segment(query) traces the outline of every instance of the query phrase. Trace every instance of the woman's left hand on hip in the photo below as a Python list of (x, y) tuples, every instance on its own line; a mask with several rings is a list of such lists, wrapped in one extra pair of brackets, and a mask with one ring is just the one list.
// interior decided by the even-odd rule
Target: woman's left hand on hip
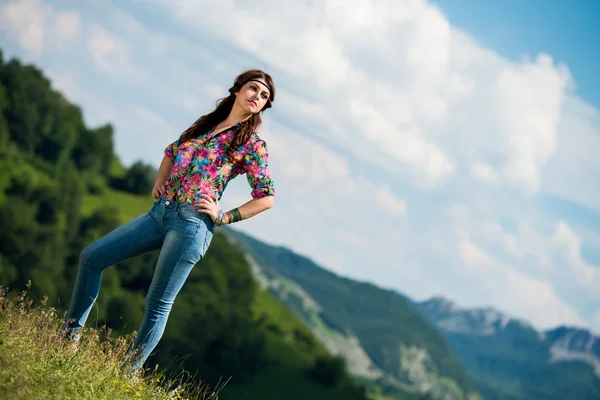
[(217, 219), (218, 215), (220, 209), (217, 201), (213, 200), (211, 197), (206, 194), (201, 194), (202, 199), (200, 201), (198, 206), (201, 208), (197, 212), (209, 215), (213, 221), (213, 222)]

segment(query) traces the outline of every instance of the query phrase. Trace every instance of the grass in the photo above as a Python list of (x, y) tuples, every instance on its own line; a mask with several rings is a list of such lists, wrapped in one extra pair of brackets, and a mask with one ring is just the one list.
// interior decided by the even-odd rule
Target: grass
[(106, 187), (101, 194), (96, 195), (88, 194), (84, 197), (83, 203), (81, 211), (83, 217), (89, 216), (96, 210), (102, 207), (113, 207), (118, 210), (119, 218), (123, 223), (129, 221), (150, 209), (155, 200), (150, 195), (146, 196), (138, 196)]
[(71, 345), (58, 335), (62, 320), (53, 308), (45, 306), (45, 299), (38, 305), (34, 305), (26, 290), (15, 296), (9, 296), (8, 290), (0, 285), (0, 399), (18, 400), (23, 399), (156, 399), (160, 400), (173, 399), (217, 399), (222, 386), (212, 391), (198, 380), (185, 373), (169, 380), (162, 371), (156, 370), (136, 375), (126, 375), (119, 367), (127, 357), (127, 348), (134, 335), (114, 338), (110, 332), (92, 328), (83, 328), (77, 353), (73, 352)]

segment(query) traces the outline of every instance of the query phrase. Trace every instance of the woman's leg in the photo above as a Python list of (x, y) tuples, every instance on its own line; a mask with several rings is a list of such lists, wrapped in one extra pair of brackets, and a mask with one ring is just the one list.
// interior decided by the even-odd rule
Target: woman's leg
[(157, 263), (152, 282), (147, 293), (144, 317), (139, 330), (132, 346), (133, 352), (131, 365), (134, 371), (138, 371), (161, 339), (171, 309), (175, 299), (195, 264), (203, 257), (211, 241), (213, 234), (213, 224), (209, 217), (195, 216), (192, 223), (180, 221), (175, 214), (182, 211), (172, 210), (169, 226)]
[(78, 332), (84, 325), (91, 309), (99, 293), (103, 271), (108, 267), (122, 261), (160, 248), (164, 238), (163, 230), (150, 213), (146, 213), (119, 227), (87, 246), (80, 252), (79, 267), (64, 328), (68, 330), (73, 338), (78, 339)]

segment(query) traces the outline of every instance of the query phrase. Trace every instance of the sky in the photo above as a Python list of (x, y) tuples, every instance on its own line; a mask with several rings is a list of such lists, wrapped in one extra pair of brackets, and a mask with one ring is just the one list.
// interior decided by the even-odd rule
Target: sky
[[(427, 0), (219, 1), (79, 1), (5, 0), (0, 6), (0, 45), (5, 55), (38, 65), (69, 100), (81, 106), (88, 126), (110, 123), (116, 128), (115, 150), (126, 166), (140, 159), (158, 167), (165, 147), (201, 115), (211, 110), (242, 70), (259, 67), (273, 75), (278, 93), (259, 131), (268, 144), (270, 167), (277, 189), (275, 207), (235, 227), (269, 243), (288, 247), (339, 274), (396, 290), (418, 301), (441, 294), (465, 307), (492, 306), (541, 330), (564, 324), (600, 331), (600, 168), (600, 89), (595, 75), (600, 61), (591, 44), (599, 39), (599, 30), (591, 24), (593, 1), (489, 1)], [(243, 175), (231, 182), (220, 204), (223, 209), (239, 206), (250, 199), (250, 189)]]

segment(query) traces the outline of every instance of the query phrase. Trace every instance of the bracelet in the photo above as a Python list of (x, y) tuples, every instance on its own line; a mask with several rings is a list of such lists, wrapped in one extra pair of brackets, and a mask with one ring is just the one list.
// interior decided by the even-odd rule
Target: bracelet
[(234, 209), (230, 211), (227, 213), (229, 218), (228, 224), (234, 223), (242, 220), (242, 218), (238, 208), (234, 208)]
[(216, 220), (215, 219), (215, 224), (216, 226), (220, 226), (222, 225), (222, 221), (225, 214), (224, 212), (220, 210), (218, 214), (218, 216)]

